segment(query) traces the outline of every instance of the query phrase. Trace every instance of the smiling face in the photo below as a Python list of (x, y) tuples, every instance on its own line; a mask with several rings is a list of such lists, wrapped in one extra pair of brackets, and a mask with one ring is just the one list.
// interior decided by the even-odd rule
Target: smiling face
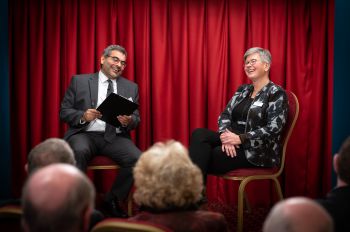
[(258, 80), (258, 79), (267, 75), (268, 75), (269, 70), (270, 66), (268, 63), (262, 61), (261, 57), (260, 57), (259, 53), (254, 53), (246, 57), (244, 68), (246, 74), (249, 79), (253, 81)]
[(121, 75), (126, 65), (126, 55), (121, 52), (116, 50), (112, 50), (109, 54), (108, 56), (101, 56), (101, 70), (107, 77), (111, 79), (115, 79)]

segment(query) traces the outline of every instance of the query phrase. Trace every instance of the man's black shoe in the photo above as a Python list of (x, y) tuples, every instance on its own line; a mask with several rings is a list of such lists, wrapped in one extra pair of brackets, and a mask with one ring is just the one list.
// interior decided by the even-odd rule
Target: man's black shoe
[(128, 218), (128, 216), (123, 210), (120, 206), (115, 200), (110, 200), (112, 201), (106, 201), (104, 204), (104, 208), (107, 212), (107, 216), (121, 218)]

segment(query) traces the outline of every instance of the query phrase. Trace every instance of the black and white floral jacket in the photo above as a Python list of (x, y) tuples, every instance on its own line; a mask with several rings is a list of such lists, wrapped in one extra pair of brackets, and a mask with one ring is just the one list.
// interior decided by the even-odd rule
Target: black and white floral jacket
[[(256, 95), (248, 111), (245, 129), (245, 133), (240, 135), (247, 160), (256, 166), (267, 167), (274, 167), (280, 165), (281, 148), (280, 139), (281, 141), (282, 130), (285, 124), (288, 113), (288, 100), (285, 91), (279, 86), (270, 81), (267, 85), (262, 88)], [(232, 114), (232, 109), (236, 106), (253, 91), (253, 86), (246, 84), (240, 86), (231, 99), (224, 110), (219, 117), (218, 121), (219, 133), (223, 132), (225, 129), (232, 130)]]

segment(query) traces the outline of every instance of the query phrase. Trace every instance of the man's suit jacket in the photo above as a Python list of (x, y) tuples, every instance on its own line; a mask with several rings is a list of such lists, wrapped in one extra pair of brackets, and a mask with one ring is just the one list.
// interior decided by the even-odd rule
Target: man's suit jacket
[[(64, 122), (68, 123), (69, 127), (64, 137), (66, 139), (75, 134), (78, 133), (90, 123), (80, 124), (80, 120), (87, 109), (92, 108), (97, 108), (98, 90), (99, 76), (97, 72), (93, 74), (87, 74), (77, 75), (72, 77), (71, 82), (66, 92), (61, 105), (60, 113), (60, 117)], [(120, 95), (129, 99), (131, 98), (133, 102), (138, 103), (139, 99), (138, 86), (137, 84), (126, 79), (121, 76), (117, 78), (117, 93)], [(140, 121), (139, 111), (135, 110), (132, 115), (132, 122), (125, 128), (121, 128), (123, 134), (129, 136), (132, 129), (136, 128)]]

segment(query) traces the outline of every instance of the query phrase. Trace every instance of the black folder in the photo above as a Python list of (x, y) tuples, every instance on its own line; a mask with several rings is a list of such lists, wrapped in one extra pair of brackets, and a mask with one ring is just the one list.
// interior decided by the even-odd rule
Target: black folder
[(99, 118), (102, 120), (116, 127), (122, 126), (121, 125), (117, 118), (118, 115), (130, 115), (137, 109), (139, 105), (127, 99), (126, 98), (114, 93), (111, 93), (101, 104), (97, 109), (102, 114), (102, 118)]

